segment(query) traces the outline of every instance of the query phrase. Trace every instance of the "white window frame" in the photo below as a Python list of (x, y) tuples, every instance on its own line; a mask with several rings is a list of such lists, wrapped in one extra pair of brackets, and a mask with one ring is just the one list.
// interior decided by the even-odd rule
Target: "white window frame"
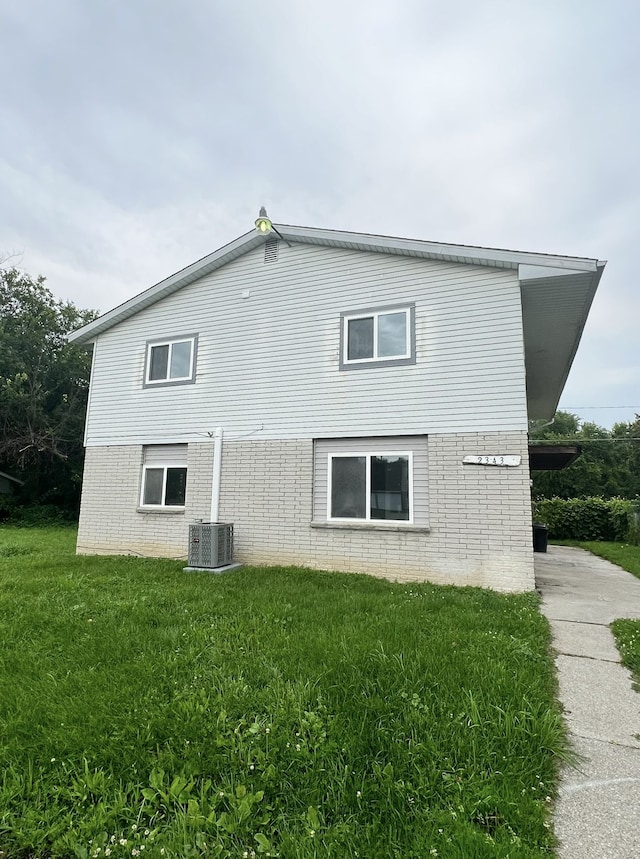
[[(184, 510), (186, 505), (186, 482), (185, 485), (185, 504), (181, 505), (168, 505), (163, 501), (166, 499), (167, 477), (167, 473), (168, 469), (178, 469), (185, 470), (186, 474), (185, 482), (188, 477), (188, 470), (184, 462), (180, 463), (172, 463), (148, 463), (143, 465), (140, 495), (140, 507), (145, 509), (154, 510)], [(144, 502), (146, 483), (146, 475), (148, 470), (160, 470), (163, 469), (162, 496), (163, 502), (157, 505)]]
[[(371, 524), (382, 527), (397, 526), (409, 526), (414, 524), (413, 477), (413, 452), (405, 450), (401, 451), (381, 450), (383, 451), (367, 451), (359, 452), (345, 451), (328, 454), (327, 501), (327, 523), (362, 523)], [(377, 519), (371, 517), (371, 459), (377, 457), (406, 457), (408, 461), (408, 481), (409, 519)], [(333, 517), (331, 508), (332, 496), (332, 467), (334, 459), (355, 458), (366, 458), (366, 483), (365, 487), (366, 505), (366, 514), (364, 518)]]
[[(151, 387), (186, 384), (194, 383), (195, 379), (195, 370), (198, 335), (188, 335), (186, 336), (148, 341), (146, 345), (145, 368), (144, 387)], [(152, 363), (151, 358), (153, 349), (164, 346), (169, 346), (167, 362), (167, 373), (170, 373), (172, 353), (174, 346), (181, 343), (190, 343), (191, 348), (190, 353), (190, 358), (189, 371), (188, 375), (176, 377), (167, 376), (161, 379), (150, 379), (151, 369)]]
[[(389, 307), (343, 314), (342, 325), (342, 366), (347, 367), (374, 363), (383, 364), (410, 360), (412, 356), (412, 306), (403, 305), (395, 307)], [(378, 330), (380, 317), (398, 313), (405, 313), (405, 351), (401, 354), (389, 356), (378, 356)], [(373, 357), (353, 359), (348, 359), (349, 323), (355, 320), (373, 318)]]

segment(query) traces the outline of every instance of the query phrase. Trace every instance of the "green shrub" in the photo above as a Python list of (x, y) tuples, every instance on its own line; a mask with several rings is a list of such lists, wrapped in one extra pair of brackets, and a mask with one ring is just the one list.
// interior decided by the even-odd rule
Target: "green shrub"
[(0, 521), (4, 521), (10, 518), (12, 515), (16, 505), (14, 498), (9, 494), (0, 494)]
[(618, 498), (612, 499), (605, 499), (598, 497), (563, 499), (558, 498), (546, 499), (537, 499), (534, 503), (534, 520), (546, 524), (549, 530), (549, 536), (554, 539), (566, 539), (582, 541), (624, 541), (639, 544), (638, 506), (636, 502)]
[(629, 528), (627, 538), (627, 542), (636, 546), (640, 545), (640, 501), (637, 500), (630, 502), (632, 508), (629, 517)]
[(0, 519), (17, 526), (34, 527), (60, 525), (77, 524), (77, 515), (67, 509), (51, 504), (37, 504), (21, 505), (17, 503), (15, 499), (8, 499), (4, 501), (0, 500)]

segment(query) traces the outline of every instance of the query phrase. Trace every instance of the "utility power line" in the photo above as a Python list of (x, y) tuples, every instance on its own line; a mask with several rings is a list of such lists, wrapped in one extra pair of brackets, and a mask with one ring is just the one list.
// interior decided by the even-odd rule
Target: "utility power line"
[(640, 437), (608, 437), (604, 438), (592, 437), (584, 437), (578, 436), (562, 437), (553, 435), (545, 438), (530, 439), (530, 443), (534, 445), (536, 444), (545, 445), (552, 443), (563, 442), (569, 442), (578, 444), (591, 443), (613, 442), (630, 441), (640, 441)]
[(572, 409), (624, 409), (640, 410), (640, 406), (625, 405), (615, 406), (612, 405), (608, 406), (586, 406), (563, 406), (559, 408), (559, 410)]

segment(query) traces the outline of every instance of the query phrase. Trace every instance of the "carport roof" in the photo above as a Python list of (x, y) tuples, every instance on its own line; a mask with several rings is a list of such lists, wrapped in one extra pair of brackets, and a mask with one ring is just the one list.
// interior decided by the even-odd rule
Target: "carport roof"
[(529, 443), (529, 458), (530, 470), (534, 471), (549, 470), (560, 470), (566, 468), (571, 464), (581, 455), (582, 451), (581, 447), (575, 443), (570, 445), (564, 444), (538, 443)]

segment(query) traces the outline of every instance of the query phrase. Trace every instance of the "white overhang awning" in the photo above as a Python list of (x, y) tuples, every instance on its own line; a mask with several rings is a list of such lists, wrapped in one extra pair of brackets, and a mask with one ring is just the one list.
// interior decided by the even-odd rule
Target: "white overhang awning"
[(550, 420), (554, 415), (576, 352), (605, 263), (593, 260), (592, 271), (581, 271), (530, 266), (520, 268), (528, 410), (530, 419)]

